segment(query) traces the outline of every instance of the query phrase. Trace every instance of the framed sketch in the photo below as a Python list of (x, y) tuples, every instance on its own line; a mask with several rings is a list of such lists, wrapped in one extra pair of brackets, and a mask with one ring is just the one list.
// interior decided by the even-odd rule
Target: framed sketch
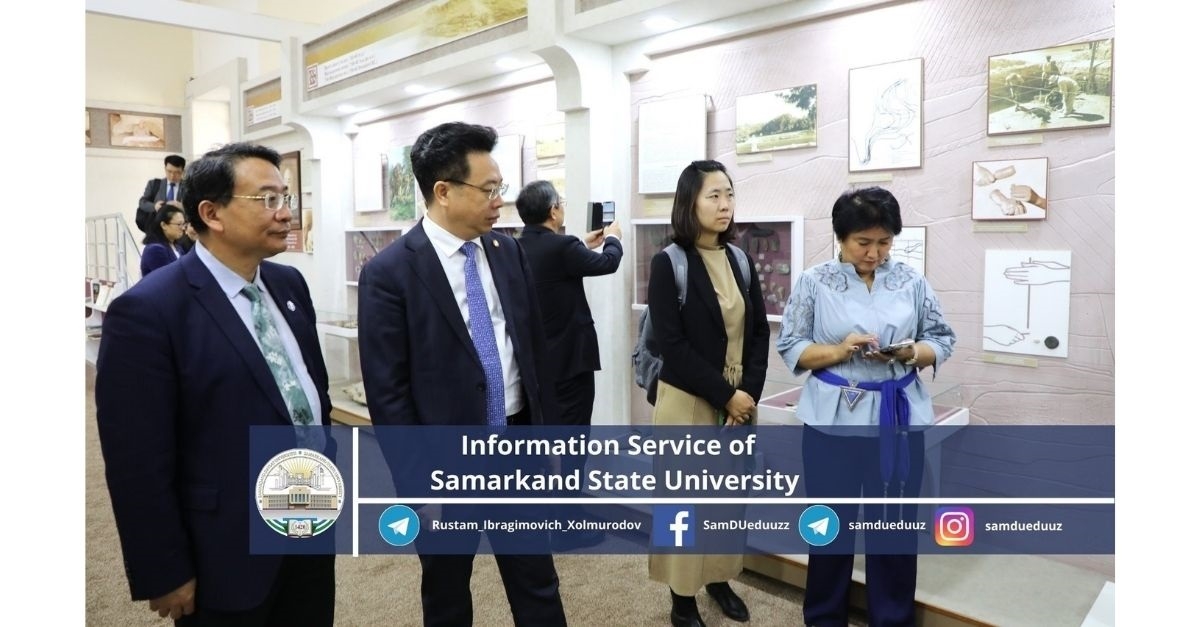
[(674, 193), (680, 172), (693, 161), (706, 159), (707, 123), (707, 98), (703, 95), (694, 95), (639, 104), (638, 112), (637, 156), (638, 164), (638, 194)]
[[(301, 176), (300, 151), (294, 151), (286, 153), (281, 153), (279, 169), (289, 193), (295, 195), (297, 202), (296, 207), (292, 212), (293, 217), (290, 228), (294, 231), (303, 230), (303, 192)], [(302, 241), (297, 250), (302, 251)]]
[(983, 350), (1064, 358), (1068, 356), (1071, 261), (1071, 251), (1019, 250), (986, 250), (983, 328)]
[[(926, 270), (926, 264), (927, 226), (909, 226), (905, 225), (900, 233), (893, 238), (893, 244), (889, 254), (892, 259), (903, 262), (910, 266), (924, 277)], [(837, 259), (840, 252), (840, 244), (835, 234), (832, 234), (832, 258)]]
[(916, 58), (849, 70), (848, 124), (849, 132), (849, 171), (854, 172), (914, 168), (920, 168), (922, 163), (923, 119), (923, 58)]
[(974, 162), (972, 170), (972, 218), (976, 220), (1042, 220), (1046, 219), (1047, 203), (1048, 157)]
[(384, 172), (383, 180), (384, 208), (388, 210), (389, 218), (394, 221), (411, 221), (416, 219), (416, 200), (415, 183), (410, 160), (411, 145), (391, 148), (383, 157), (380, 164)]
[(166, 137), (166, 122), (164, 116), (142, 115), (123, 113), (109, 113), (109, 142), (111, 146), (152, 149), (163, 149), (167, 148)]
[(1112, 103), (1113, 39), (1105, 39), (992, 56), (988, 60), (988, 135), (996, 135), (1109, 126), (1111, 122)]
[(736, 97), (736, 154), (744, 154), (816, 146), (817, 84), (810, 84), (793, 88)]

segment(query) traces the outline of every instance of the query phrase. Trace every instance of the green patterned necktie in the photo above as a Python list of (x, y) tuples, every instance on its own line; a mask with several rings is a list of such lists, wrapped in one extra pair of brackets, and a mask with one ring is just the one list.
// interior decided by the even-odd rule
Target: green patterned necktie
[(252, 303), (252, 315), (255, 334), (264, 357), (281, 392), (294, 424), (302, 426), (313, 424), (313, 415), (310, 405), (294, 369), (288, 357), (279, 333), (263, 300), (262, 293), (256, 285), (248, 284), (241, 291)]

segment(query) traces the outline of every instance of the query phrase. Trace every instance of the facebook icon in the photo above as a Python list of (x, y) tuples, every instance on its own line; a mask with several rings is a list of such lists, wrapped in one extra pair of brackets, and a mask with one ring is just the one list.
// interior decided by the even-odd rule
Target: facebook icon
[(695, 545), (695, 511), (693, 506), (661, 505), (653, 506), (653, 528), (652, 541), (654, 546), (681, 547), (690, 547)]

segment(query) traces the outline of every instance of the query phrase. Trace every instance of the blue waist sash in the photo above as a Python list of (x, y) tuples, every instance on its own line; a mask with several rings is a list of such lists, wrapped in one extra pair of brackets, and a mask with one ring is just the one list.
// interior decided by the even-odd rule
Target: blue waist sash
[[(812, 375), (822, 382), (849, 390), (877, 391), (881, 393), (881, 401), (879, 406), (880, 468), (885, 497), (887, 496), (888, 486), (893, 476), (898, 474), (901, 496), (903, 496), (904, 484), (910, 473), (910, 459), (907, 441), (908, 429), (910, 425), (910, 403), (904, 389), (917, 378), (917, 370), (914, 368), (904, 376), (895, 380), (851, 382), (825, 369), (812, 370)], [(897, 448), (897, 433), (900, 437), (899, 456), (895, 455)]]

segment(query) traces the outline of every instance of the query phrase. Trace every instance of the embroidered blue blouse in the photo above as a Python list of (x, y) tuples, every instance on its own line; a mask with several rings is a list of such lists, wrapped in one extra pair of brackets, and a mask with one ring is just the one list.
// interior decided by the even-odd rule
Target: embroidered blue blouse
[[(956, 339), (954, 332), (946, 323), (938, 300), (925, 278), (903, 262), (886, 261), (877, 268), (871, 292), (851, 264), (831, 260), (808, 269), (799, 276), (783, 312), (777, 348), (786, 365), (796, 376), (804, 373), (798, 359), (810, 344), (840, 344), (849, 333), (877, 334), (881, 346), (911, 338), (932, 348), (936, 356), (934, 371), (951, 355)], [(814, 426), (878, 426), (880, 392), (870, 392), (851, 410), (841, 399), (841, 389), (809, 376), (797, 405), (796, 415), (803, 423)], [(901, 378), (912, 368), (898, 361), (894, 364), (872, 361), (857, 353), (851, 359), (828, 367), (829, 371), (851, 381), (876, 381)], [(932, 400), (918, 376), (905, 390), (911, 405), (910, 424), (915, 427), (932, 425), (933, 419)]]

